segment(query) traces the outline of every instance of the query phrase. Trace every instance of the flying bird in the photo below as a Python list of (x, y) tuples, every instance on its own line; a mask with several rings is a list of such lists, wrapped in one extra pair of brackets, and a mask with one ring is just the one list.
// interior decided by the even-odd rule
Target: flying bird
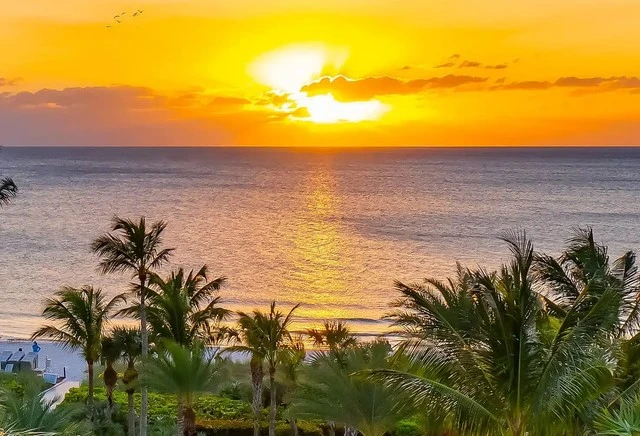
[(110, 25), (107, 25), (106, 28), (109, 29), (113, 26)]
[(112, 18), (115, 20), (117, 20), (120, 16), (121, 15), (116, 15)]

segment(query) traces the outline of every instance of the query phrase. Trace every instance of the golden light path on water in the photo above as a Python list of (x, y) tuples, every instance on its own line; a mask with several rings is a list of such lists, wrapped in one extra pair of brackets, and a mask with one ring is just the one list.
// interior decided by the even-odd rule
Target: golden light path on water
[[(168, 223), (164, 245), (176, 248), (170, 264), (159, 272), (164, 275), (172, 268), (198, 269), (207, 263), (211, 278), (226, 276), (229, 280), (220, 292), (223, 307), (236, 311), (266, 310), (273, 300), (283, 312), (300, 302), (294, 330), (320, 325), (323, 319), (345, 319), (357, 333), (377, 334), (387, 330), (386, 322), (380, 322), (398, 295), (393, 281), (416, 282), (425, 277), (443, 278), (454, 272), (456, 260), (470, 267), (480, 265), (492, 269), (508, 257), (508, 250), (497, 237), (505, 230), (526, 229), (540, 250), (556, 254), (573, 226), (591, 224), (613, 254), (638, 247), (638, 220), (633, 196), (636, 192), (637, 159), (609, 159), (594, 150), (595, 159), (575, 160), (574, 153), (545, 151), (490, 151), (271, 149), (11, 149), (3, 150), (2, 172), (20, 181), (21, 193), (13, 204), (2, 209), (0, 265), (0, 336), (27, 338), (42, 322), (42, 302), (63, 285), (80, 286), (87, 284), (102, 287), (109, 296), (127, 290), (130, 277), (125, 274), (101, 276), (89, 247), (92, 239), (108, 230), (113, 214), (134, 218), (144, 214), (150, 221), (161, 219)], [(545, 193), (545, 207), (539, 207), (540, 193)], [(615, 178), (593, 179), (595, 173)], [(571, 202), (575, 198), (586, 198), (585, 202)]]

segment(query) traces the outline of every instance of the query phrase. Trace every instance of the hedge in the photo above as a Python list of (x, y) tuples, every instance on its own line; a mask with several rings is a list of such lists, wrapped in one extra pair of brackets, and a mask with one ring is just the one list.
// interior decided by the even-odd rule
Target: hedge
[[(250, 420), (197, 420), (196, 424), (198, 433), (207, 436), (253, 436), (253, 422)], [(300, 436), (323, 436), (323, 431), (321, 427), (313, 423), (302, 421), (298, 423), (298, 431)], [(290, 436), (290, 423), (278, 422), (276, 426), (276, 436)], [(268, 422), (263, 422), (261, 428), (261, 433), (265, 435), (268, 431)]]
[[(251, 417), (251, 409), (249, 403), (208, 394), (199, 396), (195, 406), (196, 418), (201, 419), (242, 419)], [(149, 392), (149, 418), (168, 419), (175, 422), (177, 415), (177, 399), (175, 395), (161, 394)], [(85, 385), (78, 388), (72, 388), (65, 397), (63, 404), (85, 403), (88, 393), (88, 389)], [(113, 397), (117, 412), (121, 415), (113, 419), (126, 421), (127, 405), (127, 394), (122, 391), (115, 391)], [(96, 386), (94, 396), (97, 401), (106, 401), (106, 393), (104, 387)], [(136, 393), (134, 397), (135, 409), (139, 410), (141, 401), (140, 394)]]

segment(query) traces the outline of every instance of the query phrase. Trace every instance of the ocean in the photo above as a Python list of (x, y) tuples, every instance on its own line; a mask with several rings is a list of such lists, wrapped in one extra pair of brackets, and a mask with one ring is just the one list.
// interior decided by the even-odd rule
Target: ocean
[(597, 239), (609, 246), (612, 257), (640, 246), (640, 148), (471, 148), (327, 149), (223, 148), (150, 148), (8, 147), (0, 150), (0, 176), (11, 176), (19, 186), (19, 196), (0, 212), (0, 337), (27, 338), (41, 323), (42, 301), (64, 285), (96, 284), (112, 295), (126, 290), (130, 277), (122, 275), (101, 276), (89, 246), (93, 238), (107, 231), (113, 216), (167, 220), (166, 246), (176, 248), (170, 267), (198, 268), (207, 263), (212, 277), (227, 276), (227, 285), (221, 292), (225, 307), (236, 310), (265, 309), (273, 299), (283, 311), (300, 302), (295, 328), (317, 325), (325, 318), (346, 319), (356, 333), (377, 334), (388, 329), (382, 318), (395, 298), (394, 281), (415, 282), (425, 277), (443, 278), (454, 272), (456, 261), (468, 266), (496, 267), (507, 258), (507, 248), (498, 238), (507, 230), (527, 230), (537, 249), (556, 255), (576, 226), (592, 226)]

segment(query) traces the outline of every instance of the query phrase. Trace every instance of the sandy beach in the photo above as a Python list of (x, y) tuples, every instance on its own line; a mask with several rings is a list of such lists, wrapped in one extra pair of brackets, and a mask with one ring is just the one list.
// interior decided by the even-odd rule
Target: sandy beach
[[(51, 359), (51, 372), (62, 375), (65, 367), (68, 380), (81, 381), (86, 377), (86, 364), (80, 354), (76, 352), (64, 349), (60, 344), (55, 342), (42, 340), (37, 342), (41, 348), (38, 360), (38, 369), (45, 369), (45, 362), (47, 358)], [(14, 352), (21, 348), (26, 353), (32, 350), (32, 341), (4, 339), (0, 339), (0, 352), (5, 350)]]

